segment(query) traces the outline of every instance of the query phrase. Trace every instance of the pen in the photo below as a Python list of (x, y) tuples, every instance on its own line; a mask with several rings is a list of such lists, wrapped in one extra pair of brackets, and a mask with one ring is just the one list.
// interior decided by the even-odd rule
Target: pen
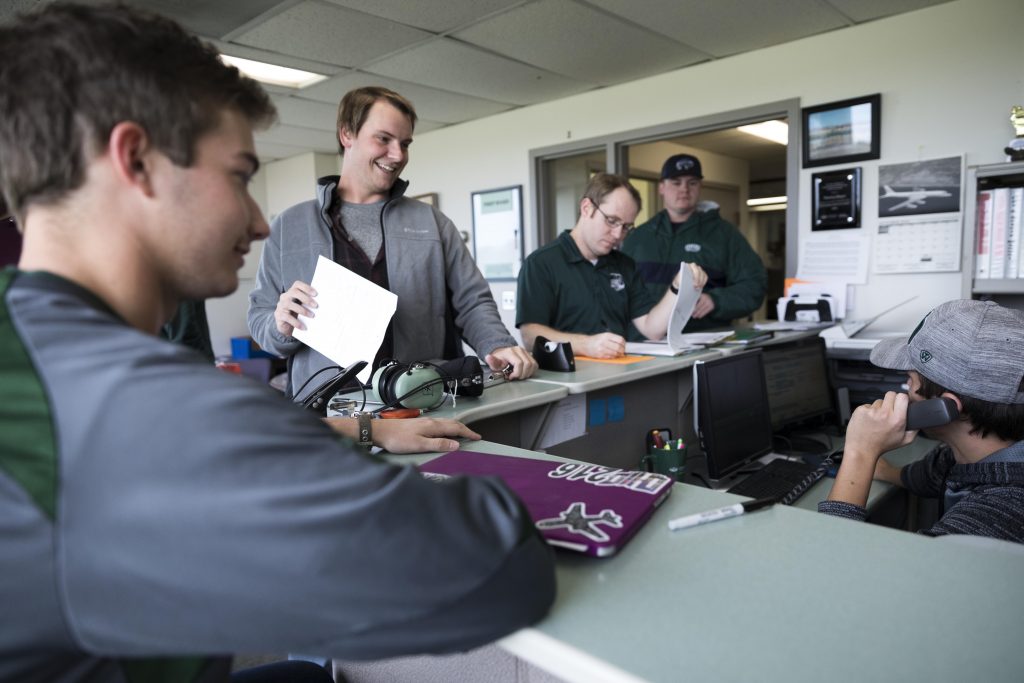
[(665, 443), (661, 435), (659, 430), (652, 430), (653, 441), (655, 448), (660, 449), (664, 448)]
[(673, 531), (692, 527), (741, 515), (745, 513), (769, 506), (777, 502), (775, 498), (763, 498), (755, 500), (714, 509), (699, 513), (676, 518), (668, 521), (668, 528)]

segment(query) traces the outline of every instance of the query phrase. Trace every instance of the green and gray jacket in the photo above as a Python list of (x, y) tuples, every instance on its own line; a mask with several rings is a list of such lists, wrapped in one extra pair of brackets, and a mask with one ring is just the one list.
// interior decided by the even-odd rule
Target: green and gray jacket
[(730, 325), (734, 319), (746, 316), (759, 308), (764, 300), (767, 278), (763, 262), (743, 236), (734, 226), (720, 217), (718, 207), (714, 202), (701, 202), (696, 210), (684, 224), (674, 227), (664, 209), (650, 220), (639, 226), (626, 237), (621, 250), (636, 261), (638, 271), (656, 301), (662, 297), (678, 271), (681, 261), (699, 264), (708, 273), (708, 282), (704, 290), (715, 302), (715, 311), (701, 320), (692, 319), (686, 328), (687, 332)]
[(5, 270), (0, 273), (0, 681), (64, 683), (227, 681), (232, 652), (310, 652), (347, 659), (378, 659), (408, 654), (464, 651), (530, 624), (545, 613), (554, 596), (553, 558), (518, 500), (497, 479), (455, 478), (444, 484), (427, 481), (411, 466), (392, 465), (351, 446), (309, 413), (248, 378), (218, 371), (196, 352), (132, 329), (92, 293), (53, 275)]
[[(392, 322), (394, 358), (403, 361), (449, 359), (462, 356), (462, 338), (482, 357), (501, 347), (516, 346), (516, 342), (502, 322), (488, 284), (480, 272), (454, 224), (435, 207), (401, 196), (408, 184), (399, 179), (381, 213), (389, 288), (399, 298)], [(333, 175), (319, 180), (316, 199), (298, 204), (281, 213), (272, 223), (270, 236), (264, 245), (254, 289), (249, 296), (248, 327), (253, 338), (265, 351), (291, 358), (291, 394), (318, 370), (336, 364), (298, 340), (281, 334), (276, 328), (274, 314), (280, 295), (296, 281), (311, 282), (319, 255), (333, 260), (333, 244), (328, 211), (339, 177)]]

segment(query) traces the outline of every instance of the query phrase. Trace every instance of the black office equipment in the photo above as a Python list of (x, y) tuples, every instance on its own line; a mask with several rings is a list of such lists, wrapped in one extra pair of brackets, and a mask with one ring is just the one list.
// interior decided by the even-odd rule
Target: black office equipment
[(806, 487), (799, 491), (798, 495), (791, 497), (788, 502), (795, 500), (809, 488), (809, 484), (825, 475), (826, 468), (795, 461), (779, 458), (769, 462), (762, 468), (728, 489), (728, 492), (757, 499), (768, 498), (780, 500), (796, 488), (807, 478), (813, 476)]
[(315, 412), (322, 416), (326, 414), (327, 403), (333, 395), (355, 377), (366, 365), (366, 361), (356, 361), (320, 385), (301, 401), (302, 406)]
[(764, 370), (772, 430), (776, 432), (787, 432), (806, 427), (816, 428), (834, 422), (835, 417), (834, 396), (829, 384), (825, 344), (824, 339), (814, 336), (762, 347)]
[(708, 477), (712, 480), (721, 480), (734, 475), (742, 469), (753, 466), (754, 461), (772, 451), (772, 430), (762, 363), (762, 351), (758, 349), (707, 361), (698, 361), (693, 365), (694, 382), (694, 423), (701, 446), (706, 456)]
[(534, 342), (533, 350), (534, 357), (540, 369), (563, 372), (575, 372), (575, 365), (574, 354), (570, 342), (553, 342), (542, 336), (537, 336)]

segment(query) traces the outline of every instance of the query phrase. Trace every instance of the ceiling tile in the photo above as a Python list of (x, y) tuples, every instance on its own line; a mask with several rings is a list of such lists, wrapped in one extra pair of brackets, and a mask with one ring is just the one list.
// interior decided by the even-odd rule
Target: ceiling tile
[(446, 124), (457, 123), (495, 114), (510, 109), (513, 105), (440, 90), (364, 72), (347, 72), (301, 91), (303, 96), (336, 106), (345, 93), (355, 88), (376, 85), (389, 88), (401, 94), (412, 102), (421, 121), (417, 125), (417, 131), (422, 132), (422, 119), (428, 119)]
[(848, 25), (846, 18), (826, 3), (819, 0), (719, 0), (711, 4), (702, 0), (646, 0), (642, 3), (631, 0), (587, 0), (592, 4), (610, 11), (642, 26), (709, 54), (720, 57), (782, 43)]
[(409, 2), (409, 0), (326, 0), (334, 4), (353, 9), (414, 27), (436, 32), (443, 32), (468, 24), (488, 15), (516, 5), (522, 4), (525, 0), (445, 0), (441, 2)]
[(863, 22), (945, 3), (950, 0), (829, 0), (832, 5), (856, 22)]
[(430, 38), (432, 34), (358, 12), (327, 4), (308, 0), (276, 15), (264, 22), (233, 38), (233, 42), (342, 66), (356, 66)]
[(321, 102), (294, 96), (290, 97), (275, 96), (270, 97), (278, 110), (279, 123), (283, 125), (325, 130), (333, 133), (336, 125), (337, 105), (332, 105)]
[(225, 2), (217, 0), (130, 0), (129, 4), (141, 7), (174, 19), (193, 32), (206, 37), (219, 38), (234, 30), (280, 4), (282, 0), (246, 0), (246, 2)]
[(573, 0), (542, 0), (515, 9), (454, 33), (454, 37), (530, 64), (577, 79), (603, 85), (609, 85), (666, 71), (708, 59), (708, 55), (636, 26), (579, 4)]
[(596, 84), (577, 81), (486, 52), (454, 40), (443, 38), (369, 65), (364, 70), (398, 79), (511, 104), (528, 105), (562, 97), (592, 89)]
[(258, 139), (269, 142), (303, 147), (309, 150), (331, 153), (337, 151), (337, 143), (333, 130), (321, 130), (281, 124), (278, 124), (258, 134)]

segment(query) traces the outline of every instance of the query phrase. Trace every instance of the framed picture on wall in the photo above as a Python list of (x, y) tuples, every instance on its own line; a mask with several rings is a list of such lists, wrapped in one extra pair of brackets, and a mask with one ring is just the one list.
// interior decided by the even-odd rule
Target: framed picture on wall
[(812, 174), (812, 231), (861, 227), (861, 167), (817, 173)]
[(439, 208), (439, 198), (438, 193), (424, 193), (426, 194), (414, 195), (411, 198), (430, 205), (436, 208)]
[(802, 112), (803, 168), (848, 163), (880, 158), (880, 93), (868, 96), (804, 108)]
[(474, 257), (481, 272), (487, 280), (514, 280), (518, 276), (522, 255), (522, 226), (523, 222), (522, 199), (522, 185), (471, 193), (473, 228), (472, 244)]

